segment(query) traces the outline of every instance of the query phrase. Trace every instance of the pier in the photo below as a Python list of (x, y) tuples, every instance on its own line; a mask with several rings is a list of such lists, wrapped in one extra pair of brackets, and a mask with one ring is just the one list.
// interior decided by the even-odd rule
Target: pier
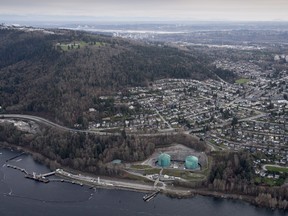
[(51, 176), (55, 174), (54, 170), (53, 172), (50, 172), (45, 174), (41, 174), (37, 175), (34, 171), (33, 174), (27, 174), (26, 173), (25, 178), (28, 178), (39, 182), (46, 183), (50, 182), (50, 180), (45, 177)]
[[(154, 188), (158, 186), (157, 185), (159, 180), (155, 182), (154, 187), (149, 185), (145, 185), (133, 183), (131, 184), (126, 182), (122, 182), (111, 180), (109, 180), (105, 179), (100, 181), (100, 177), (96, 178), (79, 174), (73, 174), (65, 171), (61, 169), (57, 169), (54, 171), (42, 174), (36, 174), (34, 171), (32, 174), (27, 172), (25, 169), (10, 164), (6, 164), (7, 168), (17, 169), (18, 170), (24, 173), (25, 173), (25, 178), (33, 180), (39, 182), (43, 183), (56, 182), (60, 182), (78, 185), (83, 186), (84, 184), (91, 185), (90, 189), (95, 189), (95, 186), (104, 187), (114, 187), (126, 189), (130, 188), (137, 189), (143, 191), (151, 191), (151, 193), (144, 196), (143, 199), (146, 202), (148, 202), (157, 196), (158, 193), (160, 193), (160, 189)], [(45, 178), (53, 175), (61, 176), (64, 178)]]
[(31, 179), (39, 182), (45, 183), (49, 183), (49, 179), (44, 178), (46, 177), (42, 177), (38, 175), (37, 176), (34, 172), (33, 174), (29, 174), (25, 175), (25, 178)]
[(148, 202), (157, 196), (160, 192), (160, 190), (158, 190), (150, 194), (147, 194), (143, 196), (143, 200), (146, 202)]
[(43, 177), (47, 177), (51, 176), (55, 174), (55, 171), (52, 172), (51, 172), (44, 174), (40, 174), (39, 176)]
[(54, 170), (53, 172), (45, 173), (46, 174), (41, 174), (37, 175), (34, 171), (32, 174), (30, 174), (24, 169), (14, 165), (9, 164), (5, 165), (9, 168), (12, 168), (20, 171), (24, 173), (25, 173), (25, 178), (31, 179), (36, 181), (44, 183), (48, 183), (50, 180), (46, 178), (46, 177), (54, 175), (55, 174)]
[[(53, 179), (45, 178), (51, 176), (52, 176), (56, 174), (56, 171), (53, 171), (48, 173), (40, 174), (36, 174), (34, 171), (32, 174), (27, 172), (26, 170), (17, 166), (9, 164), (6, 164), (7, 167), (10, 168), (18, 170), (24, 173), (25, 174), (25, 178), (33, 180), (39, 182), (43, 183), (56, 182), (62, 182), (74, 184), (78, 185), (83, 186), (83, 184), (81, 181), (77, 181), (73, 180), (73, 181), (65, 179)], [(12, 158), (15, 159), (15, 157)], [(98, 180), (99, 182), (99, 179)]]

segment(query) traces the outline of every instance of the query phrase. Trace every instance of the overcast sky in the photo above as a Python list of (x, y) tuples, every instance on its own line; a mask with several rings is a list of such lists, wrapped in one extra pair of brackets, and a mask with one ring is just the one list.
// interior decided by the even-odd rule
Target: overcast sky
[(0, 15), (26, 15), (30, 16), (34, 15), (65, 16), (79, 16), (108, 17), (113, 19), (132, 20), (136, 17), (145, 20), (183, 20), (187, 21), (208, 20), (229, 20), (233, 21), (237, 20), (244, 21), (250, 20), (255, 21), (273, 21), (275, 20), (288, 21), (288, 0), (66, 0), (0, 0)]

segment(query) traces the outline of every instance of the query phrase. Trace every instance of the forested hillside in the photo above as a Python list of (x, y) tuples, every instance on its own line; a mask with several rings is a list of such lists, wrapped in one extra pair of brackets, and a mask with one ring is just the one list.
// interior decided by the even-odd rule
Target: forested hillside
[(44, 114), (61, 123), (70, 126), (74, 124), (88, 108), (93, 106), (99, 96), (115, 92), (128, 86), (147, 85), (153, 80), (170, 77), (177, 78), (191, 78), (198, 79), (215, 78), (214, 70), (206, 56), (195, 51), (184, 51), (164, 45), (149, 45), (138, 42), (87, 33), (64, 30), (56, 30), (54, 34), (37, 31), (23, 31), (12, 29), (1, 29), (0, 37), (0, 105), (7, 112), (18, 112), (23, 111)]
[(154, 152), (156, 148), (162, 147), (176, 143), (180, 143), (198, 151), (207, 151), (206, 146), (200, 141), (188, 135), (182, 134), (171, 136), (156, 136), (150, 137), (128, 136), (99, 136), (94, 134), (78, 133), (73, 133), (65, 131), (60, 131), (53, 128), (46, 128), (44, 127), (35, 134), (28, 133), (17, 130), (17, 128), (11, 124), (0, 125), (0, 144), (10, 144), (23, 147), (39, 154), (37, 159), (42, 162), (54, 169), (60, 166), (67, 166), (75, 169), (94, 173), (98, 173), (108, 175), (119, 175), (120, 169), (109, 163), (115, 159), (120, 159), (126, 162), (132, 162), (144, 160)]

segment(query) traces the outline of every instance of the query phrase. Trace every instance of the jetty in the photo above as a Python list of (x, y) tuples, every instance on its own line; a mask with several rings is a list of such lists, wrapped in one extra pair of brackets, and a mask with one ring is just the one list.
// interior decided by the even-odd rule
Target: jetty
[(51, 176), (55, 174), (54, 170), (53, 172), (50, 172), (45, 174), (41, 174), (37, 175), (34, 171), (32, 174), (26, 174), (25, 177), (26, 178), (34, 180), (39, 182), (46, 183), (50, 182), (50, 180), (45, 177)]
[(52, 172), (51, 172), (44, 174), (40, 174), (39, 176), (43, 177), (47, 177), (51, 176), (55, 174), (55, 171)]
[(29, 174), (25, 175), (25, 178), (31, 179), (39, 182), (45, 183), (49, 183), (49, 179), (45, 179), (47, 178), (40, 176), (42, 175), (36, 175), (33, 171), (33, 174)]
[(11, 158), (6, 160), (6, 163), (21, 156), (26, 153), (24, 152), (23, 152), (19, 154), (15, 156), (14, 156)]
[(31, 174), (29, 173), (24, 169), (14, 165), (9, 164), (5, 165), (9, 168), (15, 169), (20, 171), (24, 173), (25, 173), (25, 178), (31, 179), (36, 181), (44, 183), (48, 183), (50, 180), (45, 177), (51, 176), (55, 174), (55, 171), (43, 174), (38, 174), (38, 175), (34, 172)]
[(156, 191), (150, 194), (147, 194), (143, 196), (143, 200), (146, 202), (148, 202), (157, 196), (160, 192), (160, 190), (156, 190)]
[(16, 166), (14, 165), (9, 164), (5, 165), (9, 168), (11, 168), (16, 169), (26, 174), (27, 176), (28, 172), (24, 169)]

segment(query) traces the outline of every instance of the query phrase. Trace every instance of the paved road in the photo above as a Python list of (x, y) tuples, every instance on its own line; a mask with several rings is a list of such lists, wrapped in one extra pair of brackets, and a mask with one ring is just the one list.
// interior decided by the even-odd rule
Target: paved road
[[(160, 114), (158, 110), (156, 108), (154, 109), (155, 111), (162, 120), (164, 123), (168, 125), (169, 129), (173, 129), (171, 125), (170, 126), (169, 122), (166, 121), (164, 117)], [(150, 107), (154, 107), (150, 104), (152, 103), (149, 103)]]
[[(105, 136), (121, 136), (121, 133), (115, 132), (113, 133), (109, 132), (105, 132), (90, 130), (85, 130), (69, 128), (64, 126), (59, 125), (53, 122), (43, 118), (37, 116), (20, 114), (2, 114), (1, 113), (0, 118), (15, 119), (24, 119), (33, 121), (44, 124), (48, 126), (56, 128), (61, 130), (73, 132), (86, 133), (90, 133)], [(135, 135), (145, 137), (150, 137), (162, 135), (166, 136), (167, 135), (175, 135), (179, 133), (177, 132), (165, 132), (163, 133), (147, 134), (135, 133), (137, 134), (130, 133), (132, 134), (127, 133), (126, 135), (129, 136), (133, 136)]]
[[(70, 128), (63, 126), (57, 124), (46, 119), (39, 117), (30, 115), (16, 114), (2, 114), (1, 116), (0, 114), (0, 118), (4, 118), (21, 119), (31, 120), (33, 121), (44, 124), (48, 126), (56, 128), (61, 130), (73, 132), (91, 133), (93, 133), (101, 135), (112, 135), (109, 133), (97, 131), (83, 130)], [(121, 133), (113, 133), (113, 135), (118, 135)]]
[[(212, 149), (209, 149), (213, 152), (214, 151), (216, 151), (216, 149), (215, 145), (210, 142), (206, 140), (206, 144)], [(224, 149), (220, 147), (217, 148), (220, 148), (222, 150)]]
[(287, 168), (288, 170), (288, 167), (278, 165), (272, 164), (266, 164), (262, 166), (262, 169), (265, 171), (267, 171), (267, 167), (266, 169), (267, 166), (281, 168)]
[[(264, 146), (261, 144), (249, 142), (237, 142), (225, 139), (221, 137), (216, 137), (219, 139), (228, 143), (233, 144), (239, 147), (243, 146), (246, 147), (251, 147), (265, 149), (269, 146)], [(279, 146), (274, 146), (270, 148), (279, 150), (283, 149), (283, 146), (277, 147)], [(285, 147), (284, 148), (286, 151)]]
[[(259, 114), (254, 116), (241, 119), (237, 120), (239, 121), (237, 122), (250, 121), (263, 117), (267, 116), (269, 114), (263, 113)], [(214, 126), (215, 130), (217, 128), (222, 128), (226, 126), (231, 125), (232, 119), (231, 117), (230, 119), (226, 120), (222, 123), (218, 124)], [(184, 133), (191, 133), (196, 130), (200, 130), (204, 128), (202, 127), (198, 128), (194, 128)]]
[[(118, 136), (122, 134), (115, 132), (114, 133), (104, 132), (92, 130), (83, 130), (70, 128), (63, 126), (60, 125), (48, 120), (37, 116), (20, 114), (2, 114), (1, 116), (0, 114), (0, 118), (4, 118), (23, 119), (30, 120), (44, 124), (61, 130), (73, 132), (90, 133), (91, 133), (99, 135), (114, 135)], [(175, 135), (179, 133), (177, 132), (165, 132), (167, 133), (145, 134), (127, 134), (128, 136), (130, 135), (134, 135), (146, 137), (156, 136), (163, 135)], [(245, 121), (249, 121), (254, 120), (258, 118), (266, 116), (268, 114), (260, 114), (255, 116), (242, 119), (239, 120), (239, 122)], [(230, 121), (226, 122), (224, 122), (224, 123), (217, 126), (218, 127), (222, 127), (226, 125), (230, 124)], [(163, 118), (159, 113), (158, 111), (158, 115)]]
[(153, 185), (145, 184), (131, 181), (127, 180), (113, 179), (107, 179), (102, 177), (98, 179), (90, 176), (82, 175), (76, 175), (59, 169), (55, 172), (59, 175), (64, 176), (69, 179), (79, 181), (85, 184), (86, 183), (91, 184), (97, 186), (108, 187), (117, 188), (132, 189), (144, 191), (155, 191), (155, 189)]
[(284, 136), (286, 135), (284, 131), (284, 133), (272, 133), (268, 132), (254, 131), (250, 130), (242, 129), (243, 132), (247, 132), (247, 133), (260, 135), (269, 136)]
[(239, 122), (248, 121), (254, 120), (259, 118), (264, 117), (268, 115), (267, 113), (261, 113), (263, 114), (259, 114), (254, 116), (241, 119), (239, 119)]

